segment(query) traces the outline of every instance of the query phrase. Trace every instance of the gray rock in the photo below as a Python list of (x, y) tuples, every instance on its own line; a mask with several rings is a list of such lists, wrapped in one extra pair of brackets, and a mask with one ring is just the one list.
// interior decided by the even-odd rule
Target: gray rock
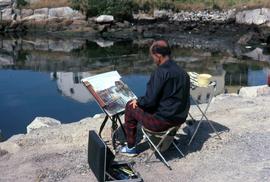
[(31, 9), (22, 9), (21, 12), (21, 17), (22, 19), (26, 17), (30, 16), (34, 14), (34, 11)]
[(29, 133), (34, 130), (41, 128), (55, 126), (61, 125), (61, 122), (52, 118), (46, 117), (36, 117), (27, 127), (27, 133)]
[(43, 15), (47, 17), (48, 17), (49, 9), (47, 8), (42, 8), (40, 9), (35, 9), (34, 11), (34, 15)]
[(268, 85), (264, 85), (262, 86), (245, 87), (242, 87), (240, 90), (239, 95), (246, 98), (251, 98), (263, 95), (269, 95), (270, 93), (270, 87), (266, 86)]
[(0, 56), (0, 66), (13, 65), (14, 63), (14, 61), (12, 57), (8, 55), (2, 54)]
[(49, 17), (47, 15), (43, 14), (33, 14), (35, 15), (28, 16), (22, 19), (24, 21), (28, 21), (32, 20), (39, 21), (45, 20)]
[(13, 15), (12, 8), (8, 8), (1, 10), (2, 12), (2, 20), (13, 20)]
[(10, 6), (12, 4), (12, 0), (0, 0), (0, 7)]
[(270, 62), (270, 55), (267, 55), (263, 54), (263, 50), (261, 48), (257, 48), (252, 51), (244, 54), (244, 56), (251, 58), (255, 60), (261, 61), (265, 61)]
[(264, 24), (269, 25), (270, 19), (270, 9), (266, 8), (260, 8), (262, 9), (247, 10), (240, 12), (239, 11), (236, 15), (236, 23), (242, 24), (246, 24), (250, 25), (251, 24), (260, 25)]

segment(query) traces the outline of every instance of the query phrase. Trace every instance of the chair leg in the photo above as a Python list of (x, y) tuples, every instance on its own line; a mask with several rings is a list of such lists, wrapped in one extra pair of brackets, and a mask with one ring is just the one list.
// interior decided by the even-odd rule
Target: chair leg
[[(161, 153), (160, 153), (158, 149), (150, 139), (143, 129), (142, 130), (143, 132), (150, 144), (154, 147), (155, 151), (152, 151), (151, 155), (149, 155), (146, 161), (147, 162), (148, 162), (154, 153), (156, 151), (162, 159), (166, 166), (171, 170), (172, 170), (172, 169)], [(159, 144), (160, 146), (160, 143)]]
[(172, 143), (174, 146), (183, 157), (185, 157), (185, 156), (179, 148), (175, 143), (176, 142), (172, 142)]
[(196, 135), (199, 128), (201, 124), (202, 120), (200, 120), (191, 138), (188, 144), (189, 146), (191, 144), (195, 136)]

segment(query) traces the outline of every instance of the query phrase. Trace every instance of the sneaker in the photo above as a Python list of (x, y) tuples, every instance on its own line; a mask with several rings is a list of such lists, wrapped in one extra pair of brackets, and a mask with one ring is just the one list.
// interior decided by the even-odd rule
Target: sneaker
[(129, 146), (123, 146), (120, 150), (119, 152), (124, 155), (131, 157), (133, 157), (137, 155), (137, 152), (135, 147), (129, 148), (127, 147)]

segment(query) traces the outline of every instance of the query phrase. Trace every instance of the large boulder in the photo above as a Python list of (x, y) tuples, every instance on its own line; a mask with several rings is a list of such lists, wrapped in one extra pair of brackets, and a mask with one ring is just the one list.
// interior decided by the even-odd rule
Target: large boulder
[(245, 87), (242, 87), (240, 90), (239, 95), (243, 97), (251, 98), (263, 95), (269, 95), (270, 93), (270, 87), (266, 86), (268, 85), (264, 85), (262, 86)]
[(61, 122), (52, 118), (46, 117), (36, 117), (27, 127), (27, 133), (30, 133), (32, 131), (40, 128), (49, 127), (60, 125), (61, 125)]
[(114, 21), (114, 17), (110, 15), (101, 15), (97, 17), (96, 20), (97, 23), (109, 23)]
[(76, 10), (71, 9), (73, 8), (67, 7), (61, 7), (57, 8), (53, 8), (49, 9), (49, 13), (48, 14), (49, 18), (57, 17), (58, 18), (75, 19), (85, 19), (85, 16), (83, 14)]
[(269, 25), (270, 27), (270, 9), (266, 8), (260, 8), (262, 9), (247, 10), (240, 12), (239, 11), (236, 15), (236, 23), (245, 24), (252, 25), (250, 24), (260, 25), (264, 25), (262, 24)]

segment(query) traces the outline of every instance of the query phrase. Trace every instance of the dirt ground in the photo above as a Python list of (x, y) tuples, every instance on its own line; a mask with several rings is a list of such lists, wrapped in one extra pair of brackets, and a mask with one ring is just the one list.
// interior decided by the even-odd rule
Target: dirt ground
[[(269, 105), (270, 101), (270, 95), (260, 96), (253, 98), (244, 98), (235, 94), (221, 95), (216, 97), (210, 107), (207, 115), (221, 134), (222, 141), (216, 137), (207, 122), (203, 122), (192, 144), (188, 146), (190, 127), (184, 126), (179, 130), (177, 143), (180, 148), (185, 154), (185, 158), (179, 156), (176, 150), (172, 147), (164, 154), (172, 168), (170, 171), (157, 157), (153, 156), (151, 162), (146, 164), (144, 160), (149, 151), (146, 143), (139, 144), (138, 148), (141, 153), (136, 158), (128, 158), (117, 155), (117, 160), (122, 160), (135, 161), (135, 168), (141, 175), (144, 181), (152, 182), (199, 181), (242, 181), (251, 182), (255, 181), (266, 182), (270, 181), (270, 109)], [(65, 124), (55, 127), (39, 129), (25, 135), (24, 134), (15, 136), (7, 141), (0, 144), (0, 181), (97, 181), (90, 169), (89, 171), (87, 160), (87, 152), (88, 130), (98, 130), (103, 118), (85, 118), (79, 122), (70, 124)], [(110, 131), (109, 125), (105, 128), (104, 135), (104, 139), (109, 139)], [(192, 106), (191, 111), (192, 115), (199, 119), (199, 114)]]

